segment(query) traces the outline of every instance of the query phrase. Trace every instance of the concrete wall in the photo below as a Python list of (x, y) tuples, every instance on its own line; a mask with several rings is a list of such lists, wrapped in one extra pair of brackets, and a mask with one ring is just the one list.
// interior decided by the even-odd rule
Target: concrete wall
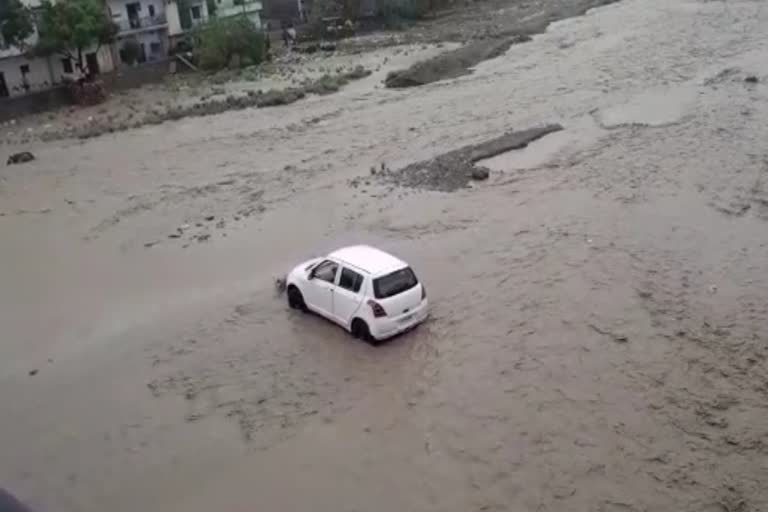
[(11, 98), (0, 99), (0, 123), (13, 119), (17, 119), (26, 115), (49, 111), (70, 104), (70, 98), (66, 90), (62, 86), (44, 91), (32, 93), (22, 96)]
[[(55, 76), (49, 66), (49, 60), (45, 58), (41, 58), (29, 59), (23, 56), (17, 56), (0, 60), (0, 73), (2, 73), (9, 93), (11, 97), (24, 95), (30, 93), (37, 92), (51, 88), (56, 81)], [(21, 66), (27, 66), (29, 69), (29, 73), (23, 74), (21, 70)]]
[(170, 36), (173, 37), (179, 35), (183, 32), (181, 25), (178, 8), (178, 4), (174, 0), (170, 0), (166, 5), (166, 18), (168, 22), (168, 31)]

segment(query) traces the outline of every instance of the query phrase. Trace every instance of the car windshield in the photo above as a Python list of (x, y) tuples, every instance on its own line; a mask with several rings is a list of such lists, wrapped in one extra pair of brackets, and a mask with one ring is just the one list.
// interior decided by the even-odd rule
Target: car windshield
[(407, 267), (376, 279), (373, 282), (374, 294), (376, 298), (382, 299), (394, 296), (414, 287), (419, 283), (413, 271)]

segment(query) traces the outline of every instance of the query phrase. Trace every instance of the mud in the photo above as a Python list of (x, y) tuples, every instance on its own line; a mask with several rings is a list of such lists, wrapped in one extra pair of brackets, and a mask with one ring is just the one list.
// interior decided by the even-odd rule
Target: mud
[(530, 41), (530, 36), (517, 36), (500, 41), (493, 40), (475, 42), (453, 51), (442, 54), (429, 60), (417, 63), (407, 69), (391, 72), (387, 75), (385, 83), (388, 88), (401, 88), (414, 87), (446, 79), (454, 78), (471, 73), (472, 67), (485, 60), (492, 59), (504, 54), (512, 45)]
[(337, 52), (321, 56), (310, 56), (294, 53), (283, 53), (270, 62), (258, 67), (222, 71), (215, 74), (195, 74), (169, 75), (163, 83), (146, 85), (141, 87), (112, 94), (106, 103), (90, 107), (68, 108), (13, 120), (0, 124), (0, 145), (30, 144), (41, 140), (50, 142), (72, 138), (84, 139), (190, 117), (210, 115), (227, 111), (290, 104), (309, 95), (333, 93), (353, 81), (358, 81), (370, 77), (371, 82), (378, 82), (395, 66), (412, 63), (415, 59), (428, 57), (446, 50), (432, 46), (406, 46), (393, 50), (372, 50), (364, 53)]
[[(250, 91), (244, 96), (228, 96), (224, 99), (203, 101), (190, 106), (182, 106), (150, 114), (132, 124), (95, 123), (78, 132), (65, 134), (68, 136), (74, 135), (81, 139), (85, 139), (105, 134), (138, 128), (145, 125), (160, 124), (167, 121), (175, 121), (189, 117), (199, 117), (219, 114), (232, 110), (240, 110), (248, 108), (262, 108), (289, 105), (304, 98), (309, 94), (325, 95), (336, 92), (351, 81), (361, 79), (371, 75), (371, 71), (359, 66), (352, 70), (334, 75), (324, 75), (316, 80), (309, 80), (299, 87), (293, 87), (279, 90), (259, 91)], [(56, 137), (48, 137), (47, 140), (52, 140)]]
[[(450, 192), (468, 186), (471, 181), (487, 179), (490, 171), (484, 167), (475, 165), (480, 161), (491, 158), (507, 152), (524, 148), (533, 142), (552, 133), (563, 130), (562, 126), (555, 124), (519, 131), (512, 131), (491, 140), (466, 146), (425, 161), (414, 163), (396, 171), (391, 171), (385, 168), (377, 176), (385, 182), (404, 187), (446, 192)], [(359, 186), (360, 179), (351, 181), (352, 186)], [(374, 169), (371, 174), (377, 174)]]
[[(768, 10), (762, 1), (625, 0), (552, 25), (530, 42), (477, 65), (472, 75), (399, 92), (382, 87), (385, 75), (444, 49), (394, 46), (342, 58), (375, 71), (337, 91), (278, 108), (234, 110), (80, 140), (3, 139), (0, 158), (29, 149), (37, 159), (22, 166), (0, 166), (0, 407), (0, 482), (36, 510), (71, 512), (314, 510), (465, 512), (469, 510), (749, 512), (768, 511), (768, 405), (768, 164)], [(289, 310), (273, 281), (296, 263), (350, 243), (373, 243), (408, 260), (427, 287), (433, 314), (429, 323), (378, 348), (357, 342), (338, 327)], [(564, 129), (476, 164), (492, 171), (487, 182), (446, 192), (382, 182), (369, 169), (402, 169), (519, 129), (550, 123)], [(473, 10), (470, 26), (490, 31), (520, 9), (517, 3)], [(224, 97), (244, 83), (222, 84)], [(164, 90), (151, 89), (147, 101), (163, 98)]]
[[(503, 54), (513, 45), (529, 42), (532, 35), (544, 32), (551, 22), (582, 15), (590, 9), (612, 3), (617, 0), (577, 0), (579, 1), (542, 3), (536, 2), (519, 2), (507, 4), (492, 1), (490, 7), (482, 4), (477, 5), (474, 17), (465, 11), (450, 15), (425, 30), (435, 40), (458, 40), (466, 43), (463, 47), (415, 64), (406, 69), (391, 72), (386, 79), (386, 86), (390, 88), (401, 88), (414, 87), (470, 74), (473, 67), (483, 61), (495, 58)], [(485, 17), (492, 17), (492, 23)], [(498, 10), (499, 5), (505, 6)], [(460, 32), (454, 32), (458, 28)]]

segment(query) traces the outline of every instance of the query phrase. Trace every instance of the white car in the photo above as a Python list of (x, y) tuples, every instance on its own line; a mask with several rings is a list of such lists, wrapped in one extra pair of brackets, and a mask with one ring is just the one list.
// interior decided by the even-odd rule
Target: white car
[(384, 340), (414, 327), (425, 320), (428, 315), (428, 301), (425, 289), (407, 263), (381, 250), (367, 246), (353, 246), (340, 249), (323, 258), (314, 259), (301, 264), (291, 271), (286, 280), (288, 302), (291, 308), (314, 312), (342, 326), (356, 337), (372, 342)]

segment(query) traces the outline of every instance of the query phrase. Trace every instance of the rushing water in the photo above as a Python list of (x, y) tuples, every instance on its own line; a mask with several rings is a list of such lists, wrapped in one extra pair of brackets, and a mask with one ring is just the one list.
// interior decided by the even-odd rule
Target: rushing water
[[(244, 111), (162, 125), (87, 141), (37, 147), (35, 164), (4, 168), (0, 179), (0, 323), (4, 330), (0, 350), (0, 483), (45, 511), (435, 510), (756, 511), (768, 509), (765, 463), (768, 307), (768, 12), (764, 2), (628, 0), (561, 23), (463, 78), (403, 92), (381, 89), (381, 73), (332, 95), (283, 108)], [(273, 280), (296, 262), (348, 242), (375, 242), (411, 261), (430, 291), (434, 318), (414, 332), (376, 349), (315, 318), (293, 314), (275, 294)], [(368, 173), (371, 166), (399, 167), (500, 133), (558, 121), (566, 128), (518, 153), (495, 157), (490, 181), (449, 195), (381, 187)], [(347, 181), (362, 175), (357, 189)]]

